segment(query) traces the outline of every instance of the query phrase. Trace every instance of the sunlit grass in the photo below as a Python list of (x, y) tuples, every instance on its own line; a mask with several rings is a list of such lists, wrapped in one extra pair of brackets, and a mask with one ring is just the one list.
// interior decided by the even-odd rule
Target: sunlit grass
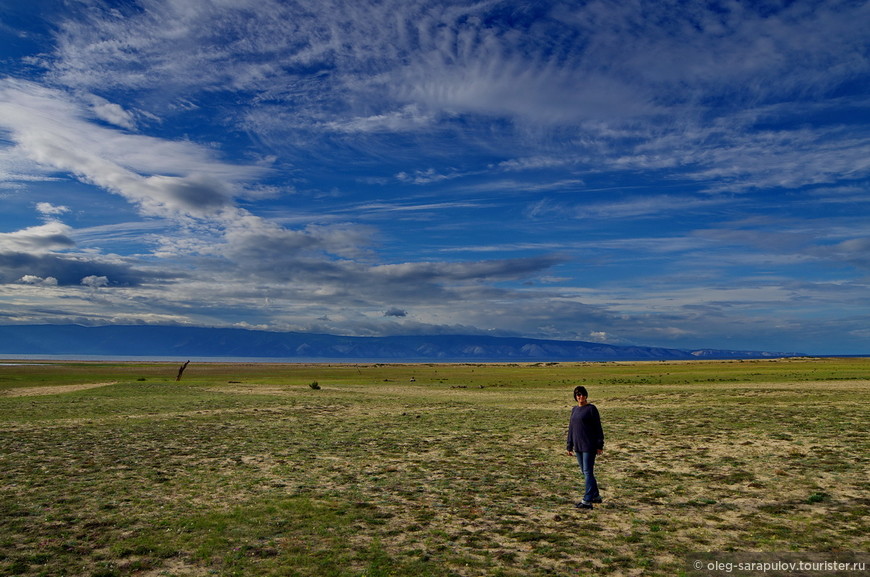
[[(180, 383), (174, 381), (178, 365), (81, 363), (0, 368), (0, 574), (113, 576), (208, 575), (679, 575), (687, 553), (706, 551), (866, 551), (868, 500), (868, 360), (826, 359), (752, 362), (494, 365), (190, 365)], [(586, 384), (602, 415), (609, 442), (597, 468), (605, 503), (591, 512), (574, 509), (583, 482), (575, 461), (564, 455), (564, 438), (573, 385)], [(76, 391), (74, 385), (115, 383)]]

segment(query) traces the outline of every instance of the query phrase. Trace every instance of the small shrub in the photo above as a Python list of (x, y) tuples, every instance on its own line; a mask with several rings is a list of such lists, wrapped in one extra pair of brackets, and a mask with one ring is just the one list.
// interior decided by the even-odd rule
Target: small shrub
[(316, 381), (313, 382), (309, 384), (310, 388), (314, 390), (320, 390), (321, 388), (318, 382)]

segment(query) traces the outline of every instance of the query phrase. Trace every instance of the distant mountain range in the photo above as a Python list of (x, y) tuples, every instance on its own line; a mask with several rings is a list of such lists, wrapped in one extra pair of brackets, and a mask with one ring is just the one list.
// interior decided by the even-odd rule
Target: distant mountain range
[(128, 326), (113, 325), (90, 327), (75, 325), (2, 325), (0, 329), (0, 354), (5, 356), (24, 355), (134, 357), (167, 357), (181, 359), (210, 357), (223, 358), (266, 358), (278, 360), (332, 360), (444, 362), (471, 361), (491, 362), (647, 360), (745, 359), (804, 356), (797, 353), (701, 349), (696, 350), (635, 346), (621, 346), (590, 342), (476, 335), (416, 335), (377, 337), (356, 337), (294, 332), (274, 332), (227, 328), (140, 325)]

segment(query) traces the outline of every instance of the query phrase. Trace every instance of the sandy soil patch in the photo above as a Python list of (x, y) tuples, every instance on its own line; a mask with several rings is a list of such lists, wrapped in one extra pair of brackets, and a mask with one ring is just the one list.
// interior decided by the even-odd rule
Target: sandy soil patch
[(117, 383), (116, 380), (111, 382), (93, 383), (36, 387), (27, 387), (11, 389), (0, 392), (0, 395), (13, 397), (50, 395), (67, 393), (112, 385)]
[(208, 568), (196, 565), (185, 559), (175, 558), (177, 559), (170, 559), (164, 563), (161, 567), (143, 572), (137, 573), (143, 577), (160, 577), (172, 575), (186, 575), (192, 577), (204, 576), (212, 573)]
[(203, 387), (200, 390), (219, 393), (238, 394), (267, 395), (286, 395), (292, 392), (288, 386), (251, 384), (234, 383), (227, 385)]

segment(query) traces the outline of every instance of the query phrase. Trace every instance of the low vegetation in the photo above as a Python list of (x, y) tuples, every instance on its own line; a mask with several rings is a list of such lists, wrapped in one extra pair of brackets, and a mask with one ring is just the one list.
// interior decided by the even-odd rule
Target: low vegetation
[[(371, 576), (679, 575), (685, 573), (687, 555), (707, 551), (868, 551), (869, 359), (788, 359), (780, 361), (414, 365), (191, 364), (176, 383), (177, 363), (60, 363), (0, 366), (0, 574), (35, 576)], [(564, 439), (573, 386), (584, 383), (602, 414), (608, 445), (596, 468), (605, 502), (593, 511), (576, 510), (583, 481), (575, 461), (564, 454)]]

